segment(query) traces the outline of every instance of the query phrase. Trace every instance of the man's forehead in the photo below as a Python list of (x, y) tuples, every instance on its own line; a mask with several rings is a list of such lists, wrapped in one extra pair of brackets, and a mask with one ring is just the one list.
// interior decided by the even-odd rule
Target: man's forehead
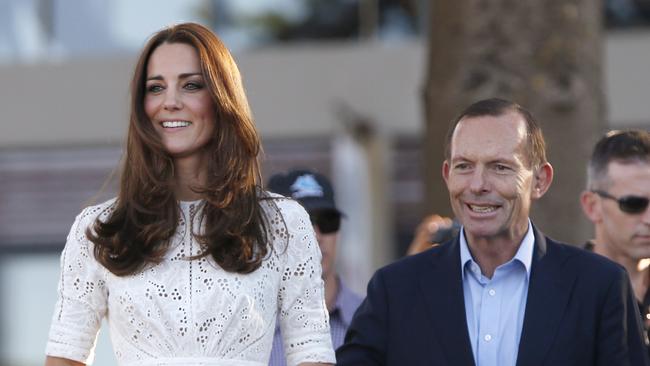
[[(452, 150), (457, 139), (468, 140), (472, 140), (476, 143), (485, 144), (516, 144), (524, 141), (526, 134), (526, 124), (515, 116), (480, 116), (461, 119), (455, 129), (452, 138)], [(464, 146), (459, 143), (459, 147)]]
[(468, 129), (491, 130), (497, 129), (510, 130), (521, 135), (526, 135), (527, 131), (526, 123), (522, 115), (515, 111), (505, 111), (504, 113), (497, 115), (466, 116), (460, 119), (454, 132), (456, 132), (460, 129)]
[(612, 160), (607, 165), (607, 177), (612, 181), (633, 179), (637, 178), (645, 180), (650, 178), (650, 162), (640, 161), (624, 161)]

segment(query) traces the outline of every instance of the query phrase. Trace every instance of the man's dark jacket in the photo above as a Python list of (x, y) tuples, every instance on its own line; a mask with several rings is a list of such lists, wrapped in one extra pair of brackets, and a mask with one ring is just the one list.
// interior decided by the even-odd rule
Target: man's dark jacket
[[(642, 325), (628, 276), (624, 268), (606, 258), (568, 245), (555, 242), (534, 228), (535, 242), (528, 293), (516, 366), (587, 366), (591, 365), (614, 366), (637, 366), (650, 365), (642, 336)], [(369, 283), (366, 298), (355, 314), (347, 334), (345, 343), (337, 351), (337, 366), (384, 365), (475, 366), (467, 326), (461, 274), (459, 237), (450, 241), (414, 256), (408, 257), (378, 270)]]

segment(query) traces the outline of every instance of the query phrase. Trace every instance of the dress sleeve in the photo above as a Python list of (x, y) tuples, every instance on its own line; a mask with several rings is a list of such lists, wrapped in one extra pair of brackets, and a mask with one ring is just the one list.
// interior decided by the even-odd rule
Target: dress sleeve
[(94, 258), (92, 244), (86, 236), (85, 231), (88, 226), (93, 224), (98, 212), (99, 208), (97, 206), (87, 208), (77, 217), (68, 235), (64, 250), (61, 255), (61, 272), (58, 287), (58, 297), (53, 316), (46, 348), (46, 355), (64, 358), (88, 364), (92, 363), (94, 356), (94, 346), (101, 323), (102, 318), (106, 315), (107, 293), (105, 278), (106, 270)]
[(329, 317), (325, 303), (324, 294), (324, 285), (321, 276), (321, 254), (307, 213), (296, 202), (287, 202), (290, 206), (282, 212), (287, 226), (289, 239), (285, 254), (287, 258), (282, 274), (278, 296), (279, 319), (288, 366), (293, 366), (303, 362), (312, 362), (335, 363), (335, 358), (332, 346), (329, 325)]

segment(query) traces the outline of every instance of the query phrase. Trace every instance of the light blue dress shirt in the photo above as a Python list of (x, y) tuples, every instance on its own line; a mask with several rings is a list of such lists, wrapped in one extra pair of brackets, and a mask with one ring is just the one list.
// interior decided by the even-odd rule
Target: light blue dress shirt
[(476, 366), (515, 366), (517, 358), (526, 304), (532, 259), (534, 244), (534, 236), (531, 223), (529, 219), (527, 232), (515, 255), (511, 260), (497, 267), (491, 279), (483, 275), (478, 264), (474, 260), (469, 249), (463, 230), (461, 230), (460, 243), (461, 268), (467, 325)]

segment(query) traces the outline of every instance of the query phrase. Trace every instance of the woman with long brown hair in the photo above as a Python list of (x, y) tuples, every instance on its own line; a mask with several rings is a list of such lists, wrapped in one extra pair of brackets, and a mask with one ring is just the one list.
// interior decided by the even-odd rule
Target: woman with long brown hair
[(321, 277), (320, 255), (309, 218), (299, 204), (261, 190), (258, 158), (260, 143), (236, 65), (227, 49), (212, 32), (199, 24), (184, 23), (161, 30), (150, 39), (137, 62), (131, 86), (131, 113), (119, 192), (115, 199), (87, 208), (75, 219), (62, 254), (59, 294), (48, 339), (46, 365), (78, 365), (92, 362), (94, 343), (103, 317), (108, 321), (115, 355), (121, 365), (266, 365), (270, 353), (276, 318), (280, 319), (288, 365), (334, 363)]

